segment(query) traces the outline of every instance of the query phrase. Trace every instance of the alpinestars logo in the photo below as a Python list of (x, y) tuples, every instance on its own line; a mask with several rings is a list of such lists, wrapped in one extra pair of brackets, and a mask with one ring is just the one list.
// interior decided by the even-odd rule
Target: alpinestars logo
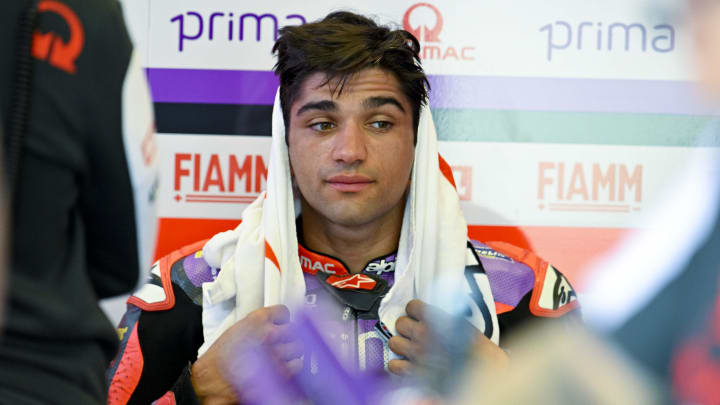
[(332, 276), (328, 277), (327, 282), (331, 284), (334, 287), (340, 289), (353, 289), (372, 290), (375, 286), (377, 282), (370, 277), (366, 275), (358, 274), (348, 277), (344, 277)]
[(466, 46), (448, 45), (441, 40), (440, 35), (444, 27), (444, 19), (442, 14), (439, 9), (432, 4), (428, 3), (416, 3), (409, 8), (405, 13), (403, 17), (403, 28), (415, 36), (419, 41), (421, 45), (420, 57), (425, 60), (438, 60), (475, 61), (475, 47), (471, 46)]
[(368, 264), (364, 272), (373, 273), (379, 276), (383, 273), (395, 271), (395, 261), (386, 261), (384, 258), (379, 261), (375, 261)]

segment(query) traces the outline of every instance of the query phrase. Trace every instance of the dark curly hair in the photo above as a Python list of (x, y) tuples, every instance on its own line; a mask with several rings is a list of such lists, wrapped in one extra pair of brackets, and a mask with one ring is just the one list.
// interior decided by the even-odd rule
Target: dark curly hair
[(337, 80), (337, 86), (330, 91), (340, 95), (345, 84), (353, 75), (367, 68), (377, 67), (394, 74), (412, 107), (413, 121), (416, 136), (421, 106), (427, 103), (428, 93), (430, 86), (427, 78), (421, 66), (419, 57), (420, 45), (417, 39), (407, 31), (381, 26), (367, 17), (346, 11), (332, 12), (321, 20), (297, 26), (286, 26), (279, 31), (280, 35), (273, 48), (273, 53), (278, 55), (274, 70), (280, 79), (280, 98), (287, 132), (290, 120), (290, 107), (297, 97), (304, 80), (310, 75), (319, 72), (327, 74), (324, 84)]

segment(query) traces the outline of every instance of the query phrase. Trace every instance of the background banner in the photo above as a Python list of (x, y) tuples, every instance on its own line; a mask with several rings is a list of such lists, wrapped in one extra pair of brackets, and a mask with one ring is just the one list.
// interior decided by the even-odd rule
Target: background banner
[(163, 179), (159, 192), (160, 232), (156, 257), (236, 225), (245, 206), (265, 187), (272, 104), (278, 81), (271, 71), (274, 61), (270, 51), (280, 28), (318, 19), (333, 10), (350, 9), (413, 32), (421, 41), (423, 63), (431, 83), (430, 104), (439, 133), (441, 153), (453, 168), (471, 236), (484, 240), (505, 240), (533, 250), (556, 265), (582, 291), (585, 264), (612, 248), (625, 234), (641, 225), (643, 217), (688, 160), (713, 152), (718, 139), (702, 135), (716, 113), (697, 96), (688, 59), (690, 41), (681, 21), (650, 0), (575, 1), (571, 0), (459, 1), (366, 1), (360, 6), (334, 1), (296, 2), (284, 1), (242, 2), (231, 0), (123, 0), (132, 38), (144, 57), (155, 106)]

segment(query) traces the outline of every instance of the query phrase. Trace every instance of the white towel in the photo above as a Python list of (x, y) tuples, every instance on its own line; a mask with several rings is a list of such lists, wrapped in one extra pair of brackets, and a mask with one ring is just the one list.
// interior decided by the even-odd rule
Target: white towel
[[(298, 246), (295, 223), (296, 209), (293, 197), (284, 122), (278, 92), (273, 111), (272, 142), (266, 191), (243, 212), (243, 222), (234, 230), (221, 233), (213, 237), (204, 248), (204, 258), (213, 267), (222, 269), (215, 282), (203, 284), (203, 330), (205, 342), (199, 350), (199, 355), (203, 354), (225, 330), (254, 310), (268, 305), (285, 304), (292, 310), (302, 304), (305, 292), (305, 283), (298, 256)], [(458, 308), (450, 308), (458, 302), (442, 301), (432, 288), (440, 283), (447, 288), (466, 291), (464, 275), (465, 264), (475, 264), (467, 249), (467, 226), (460, 208), (457, 192), (452, 184), (448, 166), (443, 176), (437, 149), (437, 137), (429, 108), (425, 107), (421, 111), (410, 192), (406, 203), (395, 269), (395, 283), (381, 302), (379, 310), (380, 320), (395, 334), (395, 320), (405, 314), (405, 306), (410, 300), (417, 298), (456, 313)], [(482, 275), (476, 278), (492, 318), (493, 339), (497, 344), (499, 337), (494, 302), (487, 277)], [(471, 322), (483, 331), (487, 328), (478, 311), (473, 311)]]

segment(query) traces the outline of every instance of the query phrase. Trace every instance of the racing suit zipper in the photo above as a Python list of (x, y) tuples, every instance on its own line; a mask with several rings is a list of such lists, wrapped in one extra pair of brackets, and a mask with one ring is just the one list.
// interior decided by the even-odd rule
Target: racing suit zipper
[(359, 367), (358, 348), (358, 338), (357, 311), (350, 306), (346, 306), (343, 311), (342, 320), (343, 318), (343, 330), (341, 338), (343, 357), (347, 359), (349, 363), (355, 367)]
[(358, 320), (357, 311), (351, 308), (352, 328), (353, 332), (351, 336), (352, 354), (351, 353), (352, 359), (352, 363), (354, 367), (358, 368), (360, 364), (358, 349), (358, 341), (359, 337), (358, 332)]

